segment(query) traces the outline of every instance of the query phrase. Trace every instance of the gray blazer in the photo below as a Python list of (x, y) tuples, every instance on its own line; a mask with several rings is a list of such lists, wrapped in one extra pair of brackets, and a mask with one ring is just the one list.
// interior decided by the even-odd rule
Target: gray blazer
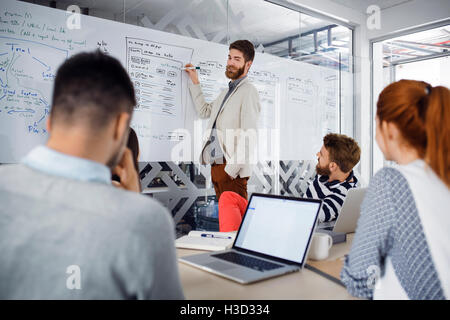
[(184, 299), (180, 282), (174, 244), (174, 226), (170, 214), (162, 205), (150, 198), (103, 184), (82, 182), (45, 174), (21, 165), (0, 165), (0, 299)]
[[(257, 137), (258, 121), (261, 109), (261, 106), (257, 89), (245, 78), (239, 83), (234, 91), (230, 95), (221, 110), (220, 107), (228, 89), (223, 90), (213, 102), (207, 103), (204, 98), (200, 84), (190, 84), (189, 88), (198, 116), (203, 119), (209, 119), (207, 131), (211, 131), (214, 122), (217, 116), (216, 126), (219, 142), (227, 162), (225, 169), (226, 173), (235, 179), (238, 175), (241, 177), (250, 177), (252, 172), (253, 165), (257, 164)], [(206, 146), (207, 138), (203, 142), (202, 151)], [(200, 153), (200, 163), (204, 164), (202, 157)], [(203, 137), (208, 138), (209, 134)]]

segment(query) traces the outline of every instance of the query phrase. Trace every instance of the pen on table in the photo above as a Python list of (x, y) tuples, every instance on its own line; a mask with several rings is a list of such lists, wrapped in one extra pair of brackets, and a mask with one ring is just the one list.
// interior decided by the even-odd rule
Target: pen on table
[(192, 66), (194, 67), (183, 67), (182, 70), (200, 70), (200, 67), (196, 66), (197, 67)]
[(217, 238), (224, 239), (232, 239), (232, 237), (228, 236), (216, 236), (212, 234), (201, 234), (201, 237)]

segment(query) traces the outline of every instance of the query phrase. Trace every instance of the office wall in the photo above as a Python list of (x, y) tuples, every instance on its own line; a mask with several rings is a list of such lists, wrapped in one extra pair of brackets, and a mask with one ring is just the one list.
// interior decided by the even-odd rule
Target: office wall
[(378, 96), (384, 87), (392, 81), (399, 80), (393, 78), (394, 71), (393, 68), (383, 68), (381, 56), (382, 54), (382, 47), (381, 39), (385, 40), (399, 35), (409, 33), (418, 28), (427, 28), (427, 26), (444, 20), (448, 20), (450, 15), (450, 1), (446, 0), (411, 0), (381, 11), (381, 20), (380, 29), (367, 30), (367, 36), (373, 44), (371, 61), (373, 74), (371, 74), (372, 79), (372, 91), (371, 95), (372, 105), (372, 111), (370, 120), (373, 125), (372, 130), (372, 166), (371, 170), (373, 175), (386, 164), (384, 157), (375, 140), (375, 120), (376, 104)]
[(411, 0), (396, 6), (391, 7), (381, 11), (381, 28), (379, 29), (368, 30), (367, 36), (370, 40), (381, 37), (387, 36), (392, 33), (401, 31), (428, 24), (450, 18), (450, 1), (446, 0)]
[(329, 16), (350, 25), (354, 28), (353, 37), (353, 56), (354, 78), (354, 113), (353, 117), (354, 123), (354, 136), (361, 147), (361, 160), (359, 166), (361, 177), (361, 181), (363, 185), (367, 184), (370, 179), (371, 173), (370, 122), (370, 74), (369, 41), (367, 32), (365, 11), (360, 11), (351, 7), (340, 4), (331, 0), (290, 0), (285, 3), (294, 3), (300, 7)]
[[(355, 1), (335, 0), (291, 0), (285, 2), (292, 2), (306, 8), (323, 14), (342, 19), (347, 23), (354, 26), (353, 45), (354, 64), (355, 124), (355, 135), (362, 148), (361, 161), (360, 165), (363, 182), (367, 182), (373, 174), (373, 163), (379, 163), (382, 159), (372, 159), (372, 145), (375, 144), (374, 137), (371, 133), (374, 128), (373, 110), (376, 106), (370, 104), (373, 99), (371, 87), (372, 67), (372, 58), (370, 54), (370, 41), (379, 38), (388, 37), (392, 34), (443, 20), (449, 18), (450, 8), (450, 0), (424, 0), (394, 1), (390, 5), (387, 1), (367, 0)], [(369, 16), (366, 12), (368, 5), (380, 5), (380, 29), (367, 29), (367, 20)]]
[[(362, 1), (358, 8), (353, 8), (332, 0), (292, 0), (283, 2), (295, 3), (309, 11), (316, 12), (322, 15), (327, 15), (353, 27), (353, 55), (352, 59), (354, 71), (354, 112), (352, 121), (354, 136), (361, 146), (362, 152), (360, 167), (360, 172), (363, 184), (367, 184), (371, 176), (371, 128), (373, 124), (371, 110), (371, 73), (370, 40), (402, 29), (442, 19), (449, 10), (450, 1), (446, 0), (419, 1), (419, 0), (408, 1), (381, 11), (381, 30), (368, 30), (366, 25), (367, 15), (363, 4), (376, 4), (378, 0), (368, 1)], [(126, 3), (125, 17), (119, 6), (114, 14), (93, 8), (89, 10), (91, 15), (143, 26), (199, 38), (206, 37), (208, 41), (219, 42), (226, 40), (234, 40), (234, 36), (243, 36), (238, 28), (228, 30), (230, 25), (228, 21), (238, 26), (243, 17), (239, 12), (235, 12), (227, 7), (228, 2), (235, 4), (236, 0), (210, 0), (206, 6), (200, 6), (204, 1), (192, 1), (191, 7), (196, 5), (203, 10), (199, 13), (205, 20), (195, 20), (196, 24), (207, 24), (213, 28), (222, 30), (214, 34), (202, 34), (197, 30), (192, 22), (195, 17), (190, 17), (182, 13), (187, 8), (174, 6), (168, 10), (166, 16), (151, 20), (143, 16), (138, 17), (137, 13), (139, 7), (133, 8), (130, 1)], [(198, 194), (189, 194), (189, 198), (183, 205), (181, 200), (188, 194), (181, 194), (178, 189), (176, 195), (167, 195), (167, 201), (168, 207), (176, 212), (177, 202), (184, 207), (188, 206)], [(264, 179), (264, 168), (262, 168), (260, 177), (263, 182), (263, 189), (268, 190), (282, 178)], [(205, 193), (211, 194), (210, 186), (206, 185), (204, 189), (199, 189), (199, 193)], [(202, 169), (198, 169), (205, 178), (209, 180), (209, 174)], [(152, 166), (152, 172), (159, 170), (159, 164), (155, 162)], [(286, 169), (281, 175), (292, 175), (291, 171)], [(35, 0), (29, 2), (40, 2), (48, 6), (48, 1)], [(147, 176), (146, 183), (157, 174)], [(177, 165), (171, 164), (171, 169), (179, 169)], [(168, 1), (168, 6), (174, 2)], [(268, 4), (261, 0), (262, 4)]]

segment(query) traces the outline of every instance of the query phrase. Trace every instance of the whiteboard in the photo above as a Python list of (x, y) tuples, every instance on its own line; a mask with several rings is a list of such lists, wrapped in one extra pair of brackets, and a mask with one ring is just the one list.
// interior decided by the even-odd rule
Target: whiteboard
[[(70, 56), (82, 51), (90, 51), (97, 48), (117, 58), (127, 70), (135, 88), (137, 101), (131, 125), (137, 131), (141, 152), (139, 161), (173, 161), (178, 149), (185, 146), (188, 151), (178, 154), (183, 161), (197, 161), (200, 152), (206, 121), (198, 119), (188, 89), (189, 80), (185, 72), (181, 70), (183, 65), (190, 62), (201, 67), (199, 77), (206, 101), (213, 101), (229, 82), (224, 73), (228, 52), (228, 46), (118, 22), (82, 15), (79, 29), (69, 29), (66, 24), (71, 14), (65, 11), (17, 1), (6, 0), (0, 12), (0, 163), (16, 163), (36, 145), (45, 143), (48, 137), (45, 125), (51, 106), (52, 88), (57, 68)], [(315, 155), (320, 148), (324, 133), (338, 131), (337, 105), (338, 101), (338, 71), (277, 57), (266, 54), (257, 53), (248, 77), (258, 90), (262, 107), (259, 123), (260, 131), (258, 144), (260, 160), (302, 160), (315, 159)]]

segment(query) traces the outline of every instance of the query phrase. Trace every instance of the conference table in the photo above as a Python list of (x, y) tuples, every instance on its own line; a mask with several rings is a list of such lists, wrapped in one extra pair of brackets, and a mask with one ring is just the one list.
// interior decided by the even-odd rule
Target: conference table
[[(180, 262), (178, 263), (181, 281), (186, 299), (199, 300), (298, 300), (305, 299), (309, 300), (322, 299), (331, 299), (335, 300), (348, 299), (357, 299), (349, 294), (345, 288), (341, 285), (327, 277), (323, 273), (339, 278), (339, 272), (342, 266), (344, 260), (344, 256), (350, 251), (351, 243), (354, 234), (348, 234), (346, 242), (333, 245), (330, 251), (327, 259), (320, 261), (307, 260), (307, 264), (313, 268), (304, 268), (300, 271), (288, 274), (247, 285), (243, 285), (199, 269)], [(200, 253), (204, 251), (181, 249), (177, 249), (177, 256), (180, 257)]]

